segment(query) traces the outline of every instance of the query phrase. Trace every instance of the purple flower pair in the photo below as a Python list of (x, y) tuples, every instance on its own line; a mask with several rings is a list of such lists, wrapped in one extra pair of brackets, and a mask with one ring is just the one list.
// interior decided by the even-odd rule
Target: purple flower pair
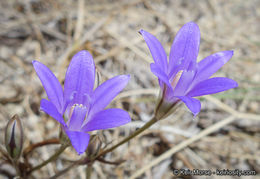
[(90, 53), (86, 51), (81, 51), (74, 55), (68, 68), (66, 74), (64, 86), (64, 92), (61, 85), (53, 73), (43, 64), (37, 61), (32, 62), (36, 72), (39, 77), (46, 92), (49, 100), (43, 99), (41, 101), (40, 108), (59, 122), (69, 138), (73, 147), (74, 147), (78, 154), (83, 154), (89, 144), (90, 135), (87, 133), (91, 131), (106, 129), (121, 126), (131, 121), (130, 117), (127, 112), (121, 109), (111, 108), (113, 109), (104, 109), (112, 100), (127, 84), (130, 78), (130, 75), (120, 75), (108, 80), (93, 90), (95, 79), (95, 65), (92, 57)]
[[(54, 74), (44, 65), (37, 61), (33, 61), (33, 65), (46, 91), (49, 101), (45, 99), (41, 99), (41, 109), (58, 121), (70, 139), (72, 145), (79, 154), (82, 154), (86, 149), (88, 145), (90, 136), (87, 132), (98, 130), (111, 128), (126, 124), (131, 121), (128, 113), (120, 109), (104, 109), (111, 101), (128, 83), (130, 76), (126, 75), (117, 76), (103, 83), (94, 90), (95, 72), (95, 67), (93, 59), (89, 52), (85, 51), (79, 51), (73, 58), (67, 70), (64, 85), (64, 91)], [(162, 101), (157, 107), (157, 112), (161, 110), (162, 118), (168, 110), (169, 112), (175, 103), (184, 102), (191, 112), (195, 115), (199, 113), (201, 106), (200, 101), (193, 97), (221, 92), (238, 86), (236, 82), (230, 79), (222, 77), (217, 77), (209, 78), (213, 74), (232, 57), (234, 51), (222, 51), (209, 56), (197, 63), (196, 60), (199, 52), (200, 36), (200, 32), (198, 27), (195, 23), (191, 22), (183, 26), (178, 32), (172, 45), (168, 62), (166, 53), (158, 40), (151, 34), (143, 30), (140, 31), (146, 42), (152, 54), (154, 61), (151, 65), (151, 70), (158, 78), (160, 87), (162, 91)]]
[[(169, 58), (169, 63), (167, 60), (167, 55), (159, 41), (152, 35), (142, 29), (140, 32), (147, 44), (154, 60), (150, 67), (153, 74), (157, 76), (162, 93), (163, 103), (167, 106), (171, 108), (172, 104), (175, 104), (181, 101), (185, 103), (185, 104), (194, 115), (196, 115), (200, 112), (201, 106), (200, 101), (194, 97), (217, 93), (239, 86), (236, 82), (230, 79), (222, 77), (217, 77), (209, 78), (229, 60), (233, 55), (233, 51), (222, 51), (209, 56), (197, 63), (196, 62), (199, 50), (200, 40), (200, 31), (198, 26), (195, 23), (191, 22), (186, 24), (180, 29), (175, 38), (171, 47)], [(161, 110), (165, 112), (165, 108)]]

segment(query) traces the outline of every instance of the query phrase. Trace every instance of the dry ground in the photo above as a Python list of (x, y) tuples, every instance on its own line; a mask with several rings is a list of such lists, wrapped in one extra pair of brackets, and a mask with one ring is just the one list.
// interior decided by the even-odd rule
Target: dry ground
[[(193, 169), (228, 169), (255, 170), (260, 177), (260, 61), (260, 0), (230, 0), (172, 1), (168, 0), (156, 1), (141, 0), (127, 1), (93, 1), (36, 0), (18, 1), (0, 1), (0, 131), (2, 136), (6, 124), (9, 118), (15, 114), (19, 114), (22, 119), (25, 132), (25, 147), (30, 144), (57, 137), (59, 133), (59, 127), (56, 121), (39, 110), (40, 99), (47, 97), (33, 69), (31, 61), (36, 59), (47, 65), (58, 77), (60, 81), (64, 80), (65, 71), (70, 61), (71, 56), (80, 50), (86, 49), (92, 53), (102, 81), (120, 74), (131, 74), (132, 78), (124, 92), (110, 105), (128, 110), (133, 122), (123, 127), (97, 133), (103, 136), (105, 142), (115, 143), (135, 130), (151, 117), (155, 105), (158, 88), (157, 80), (154, 75), (150, 72), (149, 65), (152, 59), (147, 47), (137, 30), (144, 29), (156, 35), (163, 44), (168, 54), (173, 39), (178, 29), (184, 24), (190, 21), (194, 21), (199, 25), (201, 32), (201, 43), (199, 60), (215, 52), (234, 49), (234, 57), (215, 75), (228, 77), (236, 80), (239, 84), (239, 88), (215, 95), (201, 98), (202, 104), (202, 111), (195, 119), (184, 105), (173, 115), (162, 121), (129, 143), (106, 155), (106, 160), (113, 161), (121, 159), (127, 160), (118, 166), (95, 162), (92, 178), (136, 178), (173, 178), (172, 169), (188, 168)], [(75, 160), (79, 158), (73, 149), (69, 148), (61, 158), (34, 173), (32, 177), (37, 178), (45, 178), (53, 175), (70, 164), (70, 160)], [(33, 166), (45, 160), (57, 149), (58, 144), (39, 148), (33, 152), (29, 161)], [(63, 178), (85, 178), (86, 166), (80, 166), (70, 170)], [(12, 175), (15, 170), (4, 164), (0, 164), (1, 170), (8, 170)], [(251, 176), (246, 178), (255, 178)]]

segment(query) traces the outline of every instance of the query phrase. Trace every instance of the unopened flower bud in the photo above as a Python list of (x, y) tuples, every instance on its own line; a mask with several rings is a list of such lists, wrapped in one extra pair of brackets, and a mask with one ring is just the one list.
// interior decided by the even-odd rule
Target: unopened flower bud
[(23, 145), (23, 130), (22, 125), (20, 119), (18, 115), (14, 115), (12, 118), (7, 124), (5, 131), (5, 145), (8, 153), (11, 158), (17, 160), (19, 157), (22, 151)]
[(99, 153), (99, 152), (101, 148), (102, 142), (100, 136), (96, 135), (95, 135), (91, 136), (91, 138), (90, 143), (87, 149), (87, 152), (88, 156), (94, 156)]
[(70, 143), (70, 141), (64, 130), (62, 130), (62, 126), (60, 129), (59, 138), (61, 144), (64, 145), (69, 145)]

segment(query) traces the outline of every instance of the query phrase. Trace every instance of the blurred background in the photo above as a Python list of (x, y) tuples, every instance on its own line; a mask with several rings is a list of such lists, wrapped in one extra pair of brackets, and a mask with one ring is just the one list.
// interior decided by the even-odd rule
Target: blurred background
[[(5, 125), (14, 114), (18, 114), (22, 118), (25, 134), (25, 140), (24, 147), (48, 139), (58, 138), (59, 126), (57, 122), (47, 115), (39, 111), (40, 100), (47, 97), (31, 63), (35, 59), (47, 65), (63, 83), (66, 70), (72, 56), (80, 50), (87, 49), (93, 56), (102, 82), (114, 76), (121, 74), (131, 74), (131, 79), (127, 87), (114, 101), (109, 107), (123, 108), (128, 111), (132, 118), (132, 123), (112, 130), (108, 130), (96, 133), (110, 146), (131, 133), (141, 126), (152, 117), (158, 94), (157, 78), (151, 73), (149, 64), (152, 60), (149, 50), (138, 31), (143, 29), (153, 34), (160, 40), (168, 54), (173, 40), (176, 33), (181, 26), (190, 21), (194, 21), (199, 25), (201, 32), (201, 44), (198, 60), (219, 51), (234, 50), (234, 57), (215, 75), (232, 78), (238, 82), (240, 87), (223, 93), (201, 98), (202, 110), (195, 119), (184, 105), (173, 115), (160, 122), (127, 144), (106, 155), (105, 159), (109, 161), (126, 160), (118, 165), (111, 165), (95, 162), (92, 178), (150, 178), (174, 178), (173, 170), (182, 168), (191, 169), (228, 169), (255, 170), (259, 177), (260, 169), (260, 37), (260, 1), (256, 0), (245, 1), (241, 0), (202, 0), (198, 1), (188, 0), (160, 0), (153, 1), (143, 0), (123, 1), (103, 0), (92, 1), (76, 0), (30, 0), (20, 1), (11, 0), (0, 2), (0, 121), (1, 146), (3, 142), (3, 136)], [(58, 160), (33, 173), (32, 178), (48, 178), (69, 165), (72, 161), (80, 158), (73, 149), (69, 147)], [(29, 163), (34, 166), (49, 158), (60, 145), (51, 145), (46, 147), (37, 148), (30, 156)], [(80, 166), (71, 169), (63, 178), (85, 178), (86, 166)], [(209, 132), (200, 136), (195, 140), (169, 153), (159, 160), (155, 160), (182, 142), (194, 138), (201, 132)], [(1, 162), (1, 177), (7, 177), (2, 172), (7, 170), (10, 174), (14, 174), (15, 170)], [(222, 120), (227, 122), (219, 124)], [(188, 176), (185, 178), (197, 178)]]

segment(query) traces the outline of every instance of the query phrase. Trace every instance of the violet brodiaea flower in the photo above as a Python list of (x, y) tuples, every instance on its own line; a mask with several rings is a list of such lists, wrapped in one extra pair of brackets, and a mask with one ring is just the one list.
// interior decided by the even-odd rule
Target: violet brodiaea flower
[[(159, 41), (152, 35), (142, 29), (140, 32), (147, 44), (154, 60), (150, 67), (153, 74), (157, 76), (162, 93), (162, 101), (158, 105), (170, 108), (181, 101), (185, 103), (185, 104), (194, 115), (196, 115), (200, 112), (201, 106), (200, 101), (194, 97), (206, 95), (221, 92), (238, 86), (236, 82), (230, 79), (222, 77), (218, 77), (208, 78), (211, 76), (229, 60), (233, 55), (233, 51), (222, 51), (209, 56), (197, 63), (196, 62), (199, 50), (200, 38), (200, 31), (198, 26), (194, 22), (189, 22), (182, 27), (177, 34), (172, 44), (169, 57), (169, 61), (167, 61), (167, 55)], [(164, 112), (171, 110), (169, 109), (160, 109)], [(157, 106), (157, 109), (162, 108)]]
[(113, 109), (104, 109), (112, 100), (128, 83), (130, 76), (128, 75), (120, 75), (108, 80), (93, 90), (95, 79), (95, 67), (93, 59), (91, 55), (88, 51), (81, 51), (74, 55), (67, 70), (64, 85), (64, 92), (61, 85), (53, 73), (43, 64), (37, 61), (32, 62), (36, 72), (41, 81), (49, 100), (43, 99), (41, 101), (40, 107), (41, 109), (59, 122), (69, 138), (73, 147), (74, 147), (78, 154), (82, 154), (86, 149), (88, 145), (90, 137), (91, 136), (87, 133), (91, 131), (106, 129), (116, 127), (128, 123), (131, 119), (127, 112), (121, 109), (111, 108)]

